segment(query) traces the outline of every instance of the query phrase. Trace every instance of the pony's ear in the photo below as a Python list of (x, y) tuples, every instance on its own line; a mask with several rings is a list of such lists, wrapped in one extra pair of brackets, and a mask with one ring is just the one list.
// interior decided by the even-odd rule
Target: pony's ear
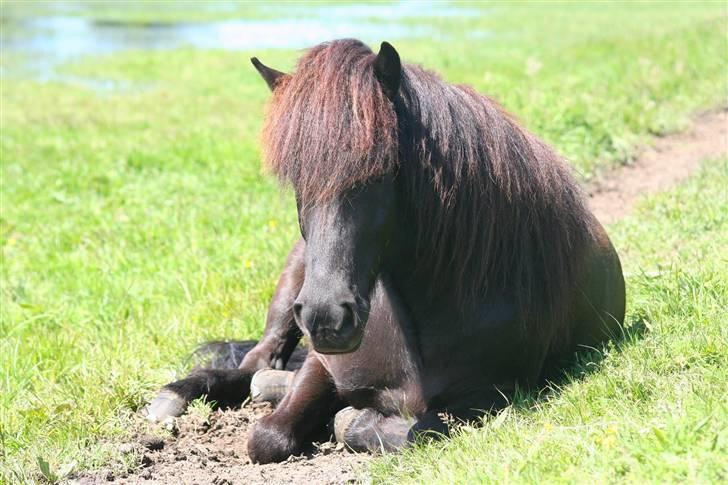
[(401, 74), (401, 64), (399, 55), (392, 45), (385, 41), (381, 45), (380, 50), (374, 62), (374, 72), (377, 78), (380, 82), (386, 94), (390, 99), (394, 99), (400, 86)]
[(282, 77), (288, 75), (284, 73), (271, 68), (266, 66), (259, 61), (257, 57), (251, 57), (251, 62), (262, 77), (265, 80), (271, 91), (273, 91), (275, 87), (278, 80)]

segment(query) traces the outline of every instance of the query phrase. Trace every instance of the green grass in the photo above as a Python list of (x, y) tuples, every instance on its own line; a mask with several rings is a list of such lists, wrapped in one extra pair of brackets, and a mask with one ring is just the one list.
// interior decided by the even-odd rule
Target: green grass
[[(13, 482), (38, 478), (38, 456), (49, 463), (50, 472), (94, 466), (116, 456), (113, 447), (100, 444), (101, 438), (121, 439), (128, 430), (131, 415), (157, 387), (179, 374), (183, 358), (198, 342), (211, 338), (248, 338), (260, 335), (266, 308), (284, 258), (297, 233), (293, 198), (260, 171), (258, 133), (268, 91), (247, 61), (253, 53), (275, 68), (290, 69), (298, 51), (238, 52), (178, 50), (166, 52), (129, 52), (78, 61), (61, 69), (78, 76), (130, 81), (132, 90), (99, 93), (71, 85), (2, 78), (0, 124), (1, 191), (0, 224), (0, 475)], [(652, 133), (663, 133), (683, 126), (692, 112), (726, 102), (726, 15), (722, 4), (653, 6), (616, 4), (585, 7), (492, 7), (469, 19), (427, 19), (444, 37), (394, 42), (404, 59), (438, 70), (448, 81), (469, 83), (500, 100), (532, 129), (555, 145), (585, 177), (629, 157), (635, 145)], [(726, 172), (714, 169), (701, 182), (697, 221), (688, 227), (673, 204), (656, 205), (655, 221), (634, 219), (613, 228), (628, 271), (654, 267), (658, 259), (675, 265), (660, 278), (631, 278), (631, 322), (641, 318), (654, 327), (646, 338), (610, 356), (581, 386), (607, 376), (648, 380), (658, 362), (682, 362), (676, 354), (653, 362), (649, 349), (681, 349), (700, 357), (677, 324), (693, 327), (718, 311), (712, 296), (725, 272), (719, 267), (716, 223), (720, 183)], [(502, 428), (514, 439), (511, 458), (532, 448), (527, 433), (552, 406), (550, 401), (537, 411), (517, 410)], [(649, 416), (668, 439), (709, 405), (691, 401), (690, 420), (664, 410)], [(408, 468), (401, 463), (378, 464), (377, 473), (398, 473), (405, 477), (427, 470), (427, 451)], [(614, 415), (650, 415), (651, 406), (636, 399), (620, 401)], [(554, 417), (561, 450), (576, 450), (580, 431), (561, 427)], [(485, 433), (477, 448), (491, 462), (500, 446)], [(713, 341), (715, 359), (725, 358), (715, 327), (705, 327), (705, 345)], [(609, 387), (597, 385), (586, 397), (597, 402), (608, 399)], [(584, 417), (591, 434), (610, 424), (608, 417), (592, 421)], [(682, 397), (657, 387), (667, 403), (686, 405)], [(680, 438), (697, 463), (703, 450), (686, 438)], [(23, 60), (9, 54), (1, 60), (4, 71)], [(475, 29), (489, 32), (483, 39), (466, 37)], [(609, 463), (592, 456), (594, 472)], [(631, 366), (612, 369), (625, 355)], [(662, 455), (655, 451), (644, 458), (651, 463)], [(700, 430), (716, 429), (713, 417)], [(624, 425), (616, 433), (637, 433)], [(582, 396), (572, 396), (575, 409)], [(704, 259), (691, 255), (704, 250)], [(568, 391), (553, 399), (567, 399)]]
[(728, 199), (724, 191), (728, 180), (728, 159), (707, 163), (701, 172), (679, 188), (646, 200), (636, 213), (611, 227), (611, 233), (626, 265), (629, 301), (625, 338), (602, 351), (583, 356), (570, 372), (568, 378), (538, 400), (535, 396), (520, 396), (506, 411), (485, 421), (483, 428), (465, 427), (449, 442), (416, 447), (404, 453), (381, 458), (370, 466), (375, 482), (480, 483), (622, 482), (633, 483), (660, 483), (671, 482), (720, 483), (728, 479), (728, 387), (728, 260), (723, 249), (728, 245)]

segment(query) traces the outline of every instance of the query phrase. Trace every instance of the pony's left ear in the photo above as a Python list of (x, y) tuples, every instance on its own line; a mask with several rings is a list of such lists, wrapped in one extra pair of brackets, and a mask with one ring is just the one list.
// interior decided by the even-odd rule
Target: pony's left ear
[(380, 50), (374, 62), (374, 72), (377, 78), (380, 82), (388, 98), (393, 100), (396, 95), (400, 85), (401, 77), (401, 63), (399, 55), (392, 45), (385, 41), (381, 45)]
[(271, 68), (265, 65), (259, 61), (257, 57), (251, 57), (251, 62), (266, 82), (272, 92), (275, 87), (278, 80), (283, 77), (288, 75), (284, 73)]

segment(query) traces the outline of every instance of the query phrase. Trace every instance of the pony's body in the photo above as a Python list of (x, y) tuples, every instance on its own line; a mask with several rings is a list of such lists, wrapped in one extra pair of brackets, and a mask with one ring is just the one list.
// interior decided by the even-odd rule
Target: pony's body
[[(516, 388), (538, 385), (580, 346), (594, 346), (619, 333), (624, 314), (624, 284), (619, 260), (599, 222), (591, 215), (566, 165), (550, 148), (522, 128), (495, 103), (466, 87), (450, 86), (432, 74), (413, 66), (400, 66), (398, 54), (386, 42), (378, 56), (358, 41), (338, 41), (311, 49), (290, 76), (254, 63), (275, 93), (265, 131), (267, 165), (296, 190), (303, 239), (293, 249), (272, 302), (264, 338), (245, 358), (238, 371), (242, 381), (260, 367), (282, 367), (303, 333), (312, 345), (293, 385), (274, 413), (257, 423), (248, 445), (252, 459), (263, 462), (284, 460), (345, 406), (352, 406), (337, 414), (337, 437), (356, 449), (397, 448), (424, 430), (447, 432), (441, 413), (466, 420), (505, 404)], [(169, 388), (188, 399), (183, 386)]]

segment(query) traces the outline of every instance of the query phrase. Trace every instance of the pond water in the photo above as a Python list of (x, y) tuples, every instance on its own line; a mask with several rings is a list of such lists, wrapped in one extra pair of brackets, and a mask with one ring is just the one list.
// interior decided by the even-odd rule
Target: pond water
[[(2, 75), (22, 75), (41, 80), (53, 80), (85, 84), (96, 90), (123, 89), (123, 82), (93, 80), (61, 75), (56, 70), (58, 65), (83, 56), (108, 54), (129, 49), (172, 49), (182, 47), (213, 49), (242, 50), (277, 48), (303, 48), (334, 38), (353, 37), (372, 42), (424, 36), (431, 40), (444, 37), (440, 32), (428, 25), (427, 18), (468, 16), (474, 14), (473, 10), (439, 2), (404, 2), (385, 5), (358, 4), (306, 7), (295, 5), (259, 7), (262, 19), (241, 19), (207, 22), (189, 22), (171, 23), (154, 21), (139, 23), (103, 20), (80, 14), (78, 5), (62, 4), (46, 16), (18, 18), (3, 18), (0, 34), (3, 53), (18, 54), (23, 62), (8, 71), (7, 65), (2, 68)], [(210, 8), (225, 10), (226, 4), (210, 4)], [(405, 21), (412, 18), (423, 18), (423, 22)]]

